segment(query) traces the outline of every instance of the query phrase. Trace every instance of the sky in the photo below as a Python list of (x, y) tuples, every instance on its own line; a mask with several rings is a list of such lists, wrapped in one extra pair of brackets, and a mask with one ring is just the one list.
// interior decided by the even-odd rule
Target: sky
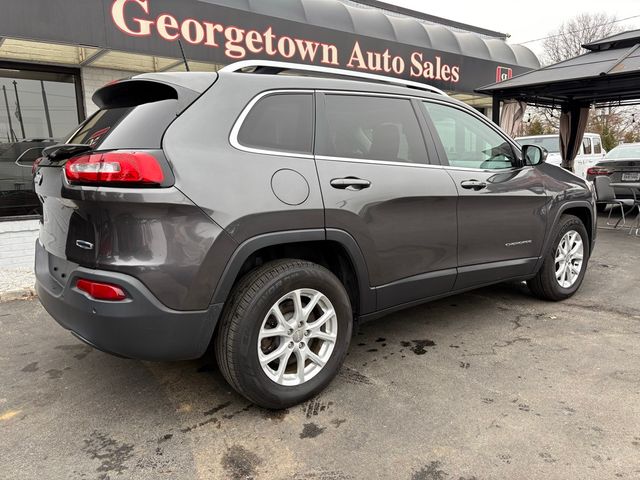
[[(565, 21), (579, 13), (595, 13), (604, 11), (619, 18), (638, 16), (638, 18), (619, 23), (626, 28), (640, 28), (640, 0), (532, 0), (525, 2), (514, 0), (468, 0), (446, 1), (406, 0), (383, 0), (387, 2), (464, 23), (510, 34), (509, 43), (521, 43), (544, 37), (556, 29)], [(541, 53), (541, 42), (525, 43), (537, 54)]]

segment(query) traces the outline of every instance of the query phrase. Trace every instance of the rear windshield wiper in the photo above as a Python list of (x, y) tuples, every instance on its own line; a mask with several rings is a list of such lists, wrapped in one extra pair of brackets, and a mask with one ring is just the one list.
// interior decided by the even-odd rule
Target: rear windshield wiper
[(58, 144), (43, 149), (42, 155), (52, 162), (56, 162), (68, 159), (78, 154), (89, 151), (93, 149), (90, 145), (84, 144)]

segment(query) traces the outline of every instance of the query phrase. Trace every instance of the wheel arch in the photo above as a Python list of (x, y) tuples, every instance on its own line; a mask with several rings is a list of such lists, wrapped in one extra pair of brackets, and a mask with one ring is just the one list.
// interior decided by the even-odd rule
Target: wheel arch
[(557, 210), (550, 225), (540, 259), (536, 268), (536, 272), (541, 268), (547, 251), (550, 247), (555, 229), (562, 215), (568, 214), (573, 215), (580, 219), (583, 223), (589, 237), (589, 252), (591, 253), (595, 244), (597, 223), (597, 219), (594, 210), (594, 205), (588, 201), (584, 200), (577, 200), (564, 203)]
[(294, 258), (312, 261), (326, 267), (339, 278), (344, 285), (351, 299), (354, 315), (358, 316), (373, 312), (376, 308), (375, 290), (370, 288), (368, 272), (365, 259), (353, 236), (341, 230), (329, 229), (310, 229), (263, 234), (247, 240), (238, 247), (227, 264), (213, 295), (211, 304), (224, 304), (237, 281), (247, 272), (267, 261), (285, 258)]

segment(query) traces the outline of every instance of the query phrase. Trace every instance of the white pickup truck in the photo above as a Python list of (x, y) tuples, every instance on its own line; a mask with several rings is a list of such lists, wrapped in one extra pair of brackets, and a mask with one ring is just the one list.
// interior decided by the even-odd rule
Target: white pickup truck
[[(589, 133), (585, 133), (581, 147), (574, 163), (574, 173), (582, 178), (586, 178), (586, 173), (588, 168), (595, 165), (599, 161), (603, 159), (606, 153), (602, 145), (602, 141), (599, 134)], [(521, 145), (529, 144), (544, 147), (549, 153), (547, 160), (548, 163), (560, 166), (562, 161), (560, 150), (560, 146), (559, 135), (555, 134), (543, 135), (514, 138)]]

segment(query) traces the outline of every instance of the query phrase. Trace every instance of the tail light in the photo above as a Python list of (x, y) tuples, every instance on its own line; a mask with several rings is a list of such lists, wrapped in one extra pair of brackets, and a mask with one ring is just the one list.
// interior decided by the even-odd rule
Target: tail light
[(142, 185), (149, 186), (162, 184), (164, 180), (164, 172), (158, 160), (152, 155), (146, 152), (128, 151), (115, 151), (111, 152), (98, 153), (80, 156), (70, 159), (65, 165), (65, 172), (67, 180), (72, 184), (81, 184), (100, 185), (109, 184)]
[(608, 175), (612, 172), (606, 168), (602, 167), (596, 167), (598, 166), (594, 167), (591, 167), (587, 169), (587, 175), (596, 176), (603, 176)]
[(121, 301), (127, 298), (125, 291), (120, 286), (104, 283), (96, 282), (84, 279), (79, 279), (76, 284), (76, 287), (89, 295), (94, 299), (108, 301)]

